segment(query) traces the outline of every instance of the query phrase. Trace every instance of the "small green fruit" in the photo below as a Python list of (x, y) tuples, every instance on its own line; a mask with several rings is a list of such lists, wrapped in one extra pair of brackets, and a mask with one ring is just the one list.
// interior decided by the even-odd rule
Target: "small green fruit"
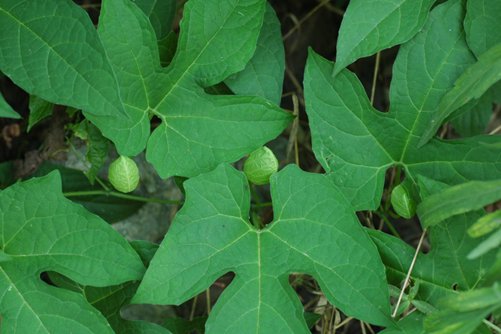
[(250, 182), (257, 185), (263, 185), (269, 183), (270, 176), (278, 170), (278, 161), (273, 152), (269, 148), (265, 147), (261, 147), (250, 154), (248, 158), (244, 164), (243, 170), (247, 177)]
[(121, 156), (109, 165), (108, 175), (109, 180), (114, 188), (121, 192), (128, 193), (136, 189), (139, 183), (139, 171), (136, 164), (133, 160), (125, 156)]

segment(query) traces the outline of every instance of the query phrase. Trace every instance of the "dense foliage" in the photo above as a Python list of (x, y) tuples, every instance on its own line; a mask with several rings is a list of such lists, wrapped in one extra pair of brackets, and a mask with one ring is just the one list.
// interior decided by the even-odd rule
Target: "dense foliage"
[[(1, 155), (0, 172), (0, 332), (5, 333), (316, 333), (432, 333), (436, 334), (501, 333), (501, 136), (501, 1), (493, 0), (320, 1), (300, 19), (280, 15), (264, 0), (114, 0), (90, 1), (50, 0), (0, 0), (0, 64), (2, 91), (0, 98)], [(290, 69), (283, 43), (317, 13), (328, 10), (342, 16), (337, 40), (328, 34), (321, 36), (322, 43), (336, 45), (336, 55), (309, 48), (302, 85)], [(144, 202), (172, 207), (172, 220), (163, 238), (148, 241), (127, 239), (109, 225), (140, 214)], [(171, 179), (176, 182), (157, 181), (181, 192), (181, 200), (147, 196), (147, 179)], [(38, 143), (36, 163), (13, 161), (24, 154), (34, 131), (46, 139)], [(167, 316), (148, 317), (144, 304), (180, 305)], [(386, 64), (391, 84), (382, 82), (382, 54), (391, 58)], [(60, 148), (46, 140), (56, 128), (62, 133)], [(75, 155), (82, 162), (79, 171), (67, 167)], [(374, 72), (372, 82), (361, 75), (364, 65)], [(284, 92), (284, 71), (293, 89)], [(282, 36), (282, 31), (290, 18), (295, 24)], [(370, 55), (375, 63), (362, 65)], [(205, 298), (203, 311), (197, 300)]]

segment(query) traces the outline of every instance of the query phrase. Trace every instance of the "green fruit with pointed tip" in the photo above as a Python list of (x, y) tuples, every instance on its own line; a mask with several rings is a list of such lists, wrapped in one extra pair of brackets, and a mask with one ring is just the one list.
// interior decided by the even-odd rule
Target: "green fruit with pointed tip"
[(133, 160), (125, 156), (121, 156), (110, 164), (108, 172), (108, 176), (109, 180), (115, 189), (119, 191), (124, 193), (128, 193), (136, 189), (139, 183), (139, 172), (138, 168), (136, 164)]
[(273, 152), (269, 148), (265, 147), (261, 147), (251, 153), (246, 161), (245, 161), (243, 169), (244, 172), (250, 182), (257, 185), (263, 185), (269, 183), (269, 180), (272, 174), (278, 171), (278, 161)]

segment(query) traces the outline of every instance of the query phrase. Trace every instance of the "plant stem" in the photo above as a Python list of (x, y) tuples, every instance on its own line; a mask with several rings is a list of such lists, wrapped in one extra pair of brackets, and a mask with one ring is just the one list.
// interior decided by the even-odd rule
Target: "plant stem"
[(385, 222), (388, 228), (392, 234), (400, 239), (402, 239), (398, 232), (390, 221), (386, 216), (384, 213), (378, 211), (374, 212)]
[(64, 193), (64, 197), (73, 197), (96, 196), (108, 196), (130, 200), (139, 202), (152, 203), (158, 203), (170, 205), (178, 205), (182, 204), (182, 201), (156, 198), (151, 198), (143, 197), (135, 195), (126, 194), (118, 192), (106, 190), (91, 190), (89, 191), (84, 191), (68, 192)]
[(419, 253), (427, 231), (427, 229), (424, 229), (422, 233), (419, 241), (413, 258), (411, 264), (409, 268), (406, 276), (404, 282), (396, 304), (394, 310), (392, 314), (392, 318), (395, 318), (396, 315), (404, 294), (406, 288), (410, 280), (410, 277), (417, 259), (417, 257)]
[(483, 321), (484, 324), (492, 329), (498, 333), (500, 333), (501, 334), (501, 328), (489, 321), (485, 319)]
[(211, 303), (210, 290), (210, 286), (206, 291), (206, 301), (207, 315), (209, 315), (211, 311)]
[(283, 40), (285, 40), (289, 38), (296, 30), (298, 30), (301, 25), (306, 21), (315, 13), (320, 9), (328, 4), (330, 0), (323, 0), (302, 18), (298, 21), (296, 25), (291, 29), (283, 36)]
[(380, 64), (380, 52), (377, 52), (375, 60), (375, 64), (374, 68), (372, 86), (371, 91), (371, 95), (370, 99), (371, 105), (374, 105), (374, 101), (376, 88), (377, 78), (378, 73)]
[(196, 308), (197, 303), (198, 299), (198, 295), (196, 295), (193, 299), (191, 310), (190, 309), (189, 321), (192, 321), (194, 319)]

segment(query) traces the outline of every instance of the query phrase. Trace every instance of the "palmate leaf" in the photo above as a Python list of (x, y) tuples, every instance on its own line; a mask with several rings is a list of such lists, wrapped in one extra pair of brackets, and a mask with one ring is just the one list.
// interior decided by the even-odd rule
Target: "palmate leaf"
[[(3, 28), (0, 34), (0, 68), (20, 86), (26, 90), (49, 101), (82, 109), (87, 117), (109, 138), (113, 141), (122, 155), (134, 155), (142, 151), (148, 142), (147, 157), (162, 177), (174, 175), (192, 176), (211, 169), (223, 161), (234, 161), (277, 136), (290, 121), (291, 116), (262, 98), (238, 96), (213, 96), (204, 92), (204, 88), (219, 83), (230, 75), (243, 69), (254, 52), (264, 16), (265, 0), (224, 1), (208, 0), (190, 0), (185, 6), (177, 51), (169, 67), (161, 68), (156, 36), (147, 16), (130, 0), (107, 0), (103, 2), (97, 34), (85, 12), (69, 1), (44, 0), (39, 2), (2, 0), (0, 4), (0, 23)], [(149, 117), (153, 113), (163, 122), (150, 136)]]
[(60, 273), (81, 284), (103, 287), (140, 279), (144, 271), (143, 265), (138, 255), (119, 234), (106, 223), (80, 206), (64, 198), (61, 192), (61, 179), (56, 171), (47, 176), (16, 184), (0, 193), (0, 239), (3, 258), (0, 264), (0, 313), (2, 317), (1, 333), (55, 333), (64, 331), (83, 333), (113, 333), (104, 317), (89, 305), (81, 295), (51, 286), (43, 282), (40, 277), (41, 272), (52, 271)]
[[(130, 113), (139, 112), (145, 116), (148, 110), (164, 121), (153, 133), (148, 145), (147, 158), (163, 178), (173, 175), (190, 176), (212, 169), (220, 161), (234, 161), (278, 135), (291, 118), (266, 100), (254, 97), (210, 96), (202, 89), (220, 82), (233, 73), (242, 70), (253, 54), (264, 16), (265, 4), (264, 0), (228, 1), (189, 1), (185, 6), (177, 52), (168, 68), (163, 69), (159, 67), (158, 53), (151, 29), (147, 20), (129, 0), (109, 0), (104, 2), (99, 29), (99, 33), (109, 56), (121, 87), (121, 94)], [(123, 21), (135, 23), (124, 30)]]
[(210, 315), (206, 325), (206, 333), (310, 333), (302, 315), (303, 308), (288, 281), (289, 274), (296, 272), (307, 273), (316, 278), (327, 298), (346, 314), (380, 325), (390, 325), (388, 290), (382, 265), (373, 245), (342, 194), (331, 185), (328, 177), (303, 172), (296, 167), (290, 166), (272, 176), (271, 189), (275, 220), (263, 230), (257, 230), (248, 221), (250, 205), (249, 185), (244, 175), (227, 165), (221, 165), (214, 171), (185, 181), (186, 200), (152, 261), (133, 301), (134, 303), (179, 304), (209, 287), (217, 278), (230, 271), (237, 275), (220, 297)]
[(385, 171), (392, 165), (403, 167), (406, 176), (416, 182), (416, 175), (421, 174), (451, 184), (474, 180), (501, 178), (501, 149), (499, 136), (479, 136), (461, 140), (432, 140), (423, 147), (417, 148), (420, 137), (429, 126), (430, 120), (442, 97), (452, 86), (464, 69), (475, 61), (465, 42), (462, 27), (463, 8), (460, 1), (453, 0), (438, 6), (433, 10), (427, 23), (421, 32), (401, 47), (393, 68), (393, 77), (390, 93), (391, 108), (388, 113), (377, 112), (371, 105), (361, 84), (354, 74), (346, 70), (342, 71), (334, 78), (332, 74), (334, 64), (310, 52), (305, 78), (305, 94), (315, 155), (329, 175), (358, 209), (375, 209), (379, 205), (384, 182)]
[(374, 0), (370, 1), (358, 0), (351, 0), (346, 11), (340, 28), (337, 46), (336, 64), (334, 71), (337, 74), (344, 68), (359, 58), (369, 56), (383, 49), (408, 41), (422, 28), (428, 16), (429, 11), (435, 0)]

